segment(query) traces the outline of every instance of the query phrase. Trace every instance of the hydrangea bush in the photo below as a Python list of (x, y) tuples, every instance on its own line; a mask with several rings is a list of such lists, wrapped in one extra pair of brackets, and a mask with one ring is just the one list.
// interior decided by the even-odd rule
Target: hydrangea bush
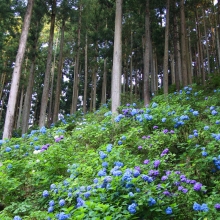
[(9, 140), (0, 141), (0, 202), (4, 209), (0, 213), (0, 219), (49, 219), (102, 219), (106, 220), (135, 219), (220, 219), (220, 201), (219, 197), (220, 185), (219, 177), (220, 167), (220, 134), (219, 130), (220, 126), (219, 107), (220, 90), (216, 89), (208, 96), (204, 96), (202, 91), (197, 91), (194, 87), (185, 87), (180, 91), (168, 95), (167, 100), (162, 96), (154, 96), (149, 106), (141, 107), (135, 103), (128, 104), (120, 107), (119, 116), (112, 115), (107, 105), (102, 106), (97, 112), (84, 115), (80, 112), (75, 115), (67, 115), (62, 117), (59, 122), (49, 128), (44, 127), (38, 130), (33, 130), (19, 138), (13, 138)]

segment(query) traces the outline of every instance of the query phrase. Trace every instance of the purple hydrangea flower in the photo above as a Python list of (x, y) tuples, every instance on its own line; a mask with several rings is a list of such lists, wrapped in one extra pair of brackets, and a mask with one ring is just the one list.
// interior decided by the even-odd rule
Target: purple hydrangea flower
[(214, 209), (220, 210), (220, 204), (218, 203), (217, 204), (216, 203), (214, 207), (216, 208)]
[(157, 168), (160, 164), (160, 160), (155, 160), (154, 163), (154, 167)]
[(150, 162), (147, 158), (145, 161), (144, 159), (144, 162), (142, 163), (147, 164)]
[(167, 148), (165, 149), (164, 149), (160, 156), (162, 157), (168, 153), (169, 151), (169, 149)]
[(198, 182), (196, 182), (193, 188), (195, 191), (200, 191), (202, 186), (202, 184)]
[(162, 176), (161, 180), (164, 181), (168, 179), (168, 176)]

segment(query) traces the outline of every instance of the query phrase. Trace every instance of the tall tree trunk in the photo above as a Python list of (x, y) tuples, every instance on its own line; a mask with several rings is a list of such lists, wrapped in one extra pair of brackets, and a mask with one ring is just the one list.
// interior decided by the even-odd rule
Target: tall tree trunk
[(189, 52), (189, 75), (188, 76), (189, 80), (189, 84), (191, 85), (193, 80), (192, 79), (193, 75), (193, 71), (192, 58), (192, 50), (191, 45), (190, 32), (189, 35), (188, 42), (188, 46), (189, 50), (188, 48)]
[(163, 76), (163, 90), (165, 95), (169, 94), (168, 93), (168, 65), (169, 59), (168, 61), (169, 55), (168, 51), (169, 41), (169, 16), (170, 4), (170, 0), (167, 0), (166, 5), (166, 21), (165, 34), (165, 38), (164, 55), (164, 60), (163, 69), (164, 67)]
[(24, 93), (24, 89), (22, 85), (21, 93), (20, 97), (19, 110), (17, 121), (16, 129), (19, 129), (21, 126), (21, 121), (22, 111), (23, 103)]
[[(28, 85), (25, 96), (23, 112), (22, 113), (22, 134), (27, 133), (28, 129), (29, 120), (30, 114), (31, 103), (33, 88), (34, 82), (35, 64), (36, 57), (36, 53), (34, 51), (34, 55), (31, 61), (31, 64), (29, 76)], [(36, 46), (35, 49), (36, 51)]]
[(149, 76), (150, 54), (150, 13), (149, 4), (149, 0), (146, 0), (145, 18), (145, 30), (144, 55), (144, 105), (148, 105), (150, 102), (150, 96), (149, 80)]
[(31, 18), (33, 6), (34, 4), (34, 0), (29, 0), (28, 3), (26, 13), (24, 19), (21, 35), (19, 43), (19, 46), (16, 58), (15, 65), (13, 72), (11, 86), (9, 97), (7, 110), (5, 120), (5, 122), (3, 134), (3, 139), (7, 138), (11, 138), (12, 134), (13, 127), (14, 121), (15, 109), (17, 98), (18, 91), (20, 79), (22, 64), (23, 63), (26, 46), (26, 45)]
[[(83, 105), (83, 110), (84, 114), (86, 113), (87, 109), (87, 95), (88, 79), (88, 36), (86, 31), (86, 36), (85, 51), (85, 72), (84, 87)], [(106, 90), (106, 87), (105, 88)]]
[[(188, 85), (192, 85), (192, 74), (191, 70), (192, 64), (190, 57), (191, 53), (190, 38), (190, 37), (186, 37), (186, 51), (187, 57), (186, 55), (187, 59), (187, 72), (188, 76), (187, 74), (188, 81)], [(189, 36), (190, 36), (190, 30), (189, 32)]]
[(117, 113), (117, 110), (120, 105), (121, 97), (121, 82), (122, 62), (122, 44), (121, 40), (122, 36), (122, 8), (123, 0), (116, 0), (116, 5), (115, 24), (114, 44), (113, 61), (112, 78), (112, 82), (111, 87), (112, 85), (111, 92), (112, 105), (111, 107), (112, 113)]
[[(181, 90), (180, 89), (180, 82), (181, 68), (180, 66), (181, 62), (180, 55), (180, 51), (178, 51), (178, 44), (179, 40), (178, 33), (177, 15), (175, 13), (174, 18), (174, 37), (173, 41), (174, 51), (175, 70), (175, 83), (177, 91)], [(174, 5), (173, 7), (177, 7), (175, 5), (175, 1), (173, 1)]]
[(198, 47), (198, 55), (200, 59), (200, 66), (201, 72), (202, 82), (204, 86), (205, 84), (205, 74), (203, 60), (203, 51), (202, 44), (201, 33), (199, 24), (198, 9), (197, 7), (195, 11), (196, 15), (196, 23), (197, 31)]
[(91, 110), (95, 111), (96, 109), (96, 90), (97, 84), (96, 86), (97, 82), (97, 72), (96, 74), (97, 70), (97, 66), (94, 70), (94, 74), (93, 72), (94, 76), (93, 87), (93, 103), (92, 107), (93, 109)]
[(203, 9), (203, 22), (204, 30), (206, 45), (205, 43), (206, 50), (207, 64), (207, 73), (210, 74), (210, 62), (209, 47), (209, 42), (207, 32), (207, 30), (205, 18), (205, 9)]
[(178, 76), (179, 80), (179, 84), (181, 85), (183, 84), (182, 77), (183, 79), (182, 74), (183, 76), (182, 71), (182, 62), (180, 48), (179, 34), (178, 25), (177, 28), (177, 36), (178, 34), (177, 43), (177, 58), (178, 66), (178, 70), (177, 74), (180, 76)]
[(55, 98), (54, 108), (53, 117), (53, 122), (55, 123), (58, 119), (58, 115), (60, 102), (61, 88), (62, 73), (63, 61), (63, 53), (64, 39), (65, 25), (65, 21), (63, 18), (62, 22), (61, 33), (60, 45), (59, 60), (58, 66), (57, 79), (56, 85)]
[(131, 46), (130, 50), (131, 48), (130, 59), (130, 100), (131, 104), (133, 100), (132, 101), (133, 87), (133, 79), (132, 81), (133, 77), (133, 59), (132, 55), (133, 57), (132, 51), (133, 53), (132, 49), (133, 51), (133, 34), (131, 30)]
[(171, 76), (172, 80), (171, 78), (172, 82), (172, 85), (175, 85), (175, 80), (176, 82), (175, 77), (175, 67), (174, 54), (172, 53), (170, 53), (171, 67)]
[(79, 3), (80, 4), (79, 9), (79, 13), (78, 30), (78, 34), (77, 38), (78, 38), (77, 48), (77, 52), (76, 59), (75, 68), (74, 73), (75, 71), (74, 78), (73, 88), (72, 101), (71, 109), (70, 113), (72, 114), (76, 112), (77, 108), (78, 97), (79, 77), (79, 61), (80, 53), (81, 35), (81, 17), (82, 5), (83, 4)]
[(186, 45), (186, 36), (185, 19), (185, 15), (184, 4), (184, 0), (181, 0), (180, 3), (181, 22), (181, 53), (182, 69), (182, 78), (183, 86), (187, 86), (188, 82), (187, 75), (187, 62)]
[(107, 58), (104, 58), (104, 71), (103, 75), (102, 90), (102, 94), (101, 103), (104, 104), (106, 103), (106, 93), (107, 79)]
[(48, 112), (47, 121), (47, 125), (49, 128), (53, 120), (53, 114), (52, 107), (53, 103), (54, 99), (53, 101), (54, 84), (55, 69), (56, 67), (56, 57), (58, 42), (58, 37), (57, 37), (55, 45), (54, 58), (52, 65), (51, 72), (51, 85), (49, 91), (49, 105)]
[(54, 29), (55, 25), (56, 7), (56, 0), (53, 0), (52, 7), (51, 21), (50, 32), (48, 50), (47, 61), (45, 74), (44, 81), (43, 94), (42, 92), (41, 105), (39, 123), (39, 127), (41, 127), (45, 125), (46, 113), (48, 101), (49, 91), (50, 73), (51, 69), (51, 65), (53, 48)]

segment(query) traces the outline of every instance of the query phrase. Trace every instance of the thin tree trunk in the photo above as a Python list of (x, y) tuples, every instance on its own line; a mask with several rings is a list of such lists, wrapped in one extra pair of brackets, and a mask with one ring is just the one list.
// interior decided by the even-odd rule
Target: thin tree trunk
[(23, 102), (24, 94), (24, 90), (23, 86), (22, 86), (20, 98), (19, 111), (17, 121), (16, 129), (19, 129), (21, 126), (21, 120), (22, 110)]
[(22, 134), (27, 133), (28, 129), (29, 120), (31, 104), (32, 95), (33, 89), (34, 79), (35, 65), (36, 55), (35, 52), (33, 58), (31, 62), (30, 72), (29, 76), (28, 85), (25, 96), (23, 112), (22, 113)]
[(165, 95), (169, 94), (168, 93), (168, 65), (169, 59), (168, 61), (169, 56), (168, 52), (169, 40), (169, 16), (170, 4), (170, 0), (167, 0), (166, 5), (167, 5), (166, 10), (166, 21), (165, 34), (165, 38), (164, 55), (164, 61), (163, 68), (164, 66), (163, 77), (163, 90)]
[(209, 47), (209, 42), (207, 34), (206, 24), (205, 17), (205, 9), (203, 9), (203, 19), (204, 31), (206, 43), (205, 45), (206, 49), (207, 64), (207, 73), (210, 74), (210, 62)]
[(96, 67), (93, 74), (94, 74), (93, 89), (93, 104), (92, 108), (94, 108), (91, 110), (95, 111), (96, 109), (96, 90), (97, 84), (96, 86), (97, 82), (97, 77), (96, 70), (97, 72), (97, 67)]
[[(186, 51), (187, 57), (186, 55), (187, 59), (187, 72), (188, 76), (187, 74), (188, 81), (188, 85), (192, 85), (192, 73), (191, 71), (192, 63), (190, 58), (191, 50), (189, 39), (190, 38), (186, 37)], [(190, 37), (190, 32), (189, 35)]]
[(53, 117), (53, 122), (55, 123), (58, 119), (58, 115), (60, 103), (61, 87), (62, 74), (63, 60), (63, 53), (64, 39), (65, 25), (65, 21), (63, 18), (62, 22), (61, 33), (60, 45), (59, 60), (58, 66), (57, 79), (56, 85), (55, 98), (54, 108)]
[(103, 75), (102, 90), (102, 94), (101, 103), (104, 104), (106, 103), (106, 93), (107, 79), (107, 58), (104, 58), (104, 71)]
[(39, 123), (39, 127), (41, 127), (45, 125), (46, 113), (48, 101), (49, 91), (50, 73), (51, 69), (51, 65), (53, 48), (54, 29), (55, 25), (55, 21), (56, 11), (55, 13), (56, 7), (56, 0), (53, 0), (52, 7), (51, 21), (50, 32), (48, 50), (47, 61), (45, 74), (43, 91), (41, 101), (41, 105)]
[[(174, 54), (175, 70), (175, 83), (177, 91), (181, 90), (180, 89), (180, 80), (181, 70), (180, 63), (181, 65), (180, 53), (179, 49), (178, 45), (179, 47), (178, 41), (179, 43), (178, 34), (177, 17), (175, 13), (174, 18), (174, 37), (173, 42), (174, 50)], [(175, 5), (175, 1), (173, 1), (174, 5), (173, 7), (177, 7)]]
[[(85, 74), (84, 89), (83, 104), (83, 110), (84, 114), (86, 113), (87, 109), (87, 90), (88, 84), (87, 86), (88, 82), (88, 36), (86, 31), (86, 36), (85, 51)], [(106, 90), (106, 87), (105, 88)]]
[(183, 84), (182, 77), (183, 79), (182, 74), (182, 63), (180, 49), (180, 43), (179, 38), (178, 25), (177, 28), (177, 36), (178, 34), (177, 38), (178, 36), (177, 41), (177, 53), (178, 57), (177, 55), (178, 69), (178, 74), (179, 76), (178, 75), (179, 80), (179, 84), (181, 85)]
[(0, 101), (2, 99), (2, 95), (4, 87), (5, 81), (6, 73), (2, 73), (1, 76), (1, 81), (0, 86), (1, 84), (0, 93)]
[(150, 56), (150, 13), (149, 4), (149, 0), (146, 0), (145, 18), (145, 33), (144, 56), (144, 105), (148, 105), (150, 102), (150, 96), (149, 91), (150, 93), (149, 82), (149, 74)]
[(112, 77), (112, 83), (111, 94), (112, 104), (111, 109), (113, 114), (118, 112), (118, 110), (117, 110), (120, 105), (121, 99), (121, 82), (122, 62), (122, 44), (121, 40), (122, 36), (122, 8), (123, 0), (116, 0), (116, 5), (115, 24), (114, 44), (113, 60)]
[(53, 102), (54, 82), (55, 69), (56, 65), (56, 57), (57, 49), (58, 41), (58, 37), (57, 37), (55, 45), (54, 58), (52, 65), (51, 72), (51, 84), (49, 94), (49, 105), (48, 112), (47, 121), (47, 125), (49, 128), (53, 120), (53, 115), (52, 108)]
[(171, 66), (171, 71), (172, 85), (174, 85), (176, 81), (175, 78), (175, 67), (174, 54), (172, 53), (170, 54)]
[(187, 86), (188, 82), (187, 75), (187, 62), (186, 45), (186, 36), (185, 19), (184, 2), (184, 0), (181, 0), (180, 3), (181, 22), (181, 53), (182, 69), (182, 78), (183, 86)]
[(76, 71), (74, 69), (75, 74), (74, 75), (73, 92), (72, 97), (72, 102), (71, 109), (70, 113), (72, 114), (76, 112), (77, 108), (78, 97), (79, 75), (79, 62), (80, 52), (81, 36), (81, 18), (82, 4), (80, 3), (79, 9), (79, 13), (78, 30), (78, 37), (77, 35), (78, 40), (77, 47), (77, 51), (75, 67)]
[(130, 62), (130, 101), (132, 104), (132, 100), (133, 88), (133, 80), (132, 82), (133, 74), (133, 56), (132, 52), (133, 48), (133, 34), (131, 30), (131, 47)]
[(7, 138), (11, 138), (14, 121), (15, 109), (17, 98), (18, 91), (20, 79), (22, 64), (23, 63), (26, 46), (29, 28), (31, 19), (32, 11), (34, 3), (34, 0), (29, 0), (28, 3), (26, 13), (24, 19), (21, 35), (19, 43), (19, 46), (16, 58), (15, 65), (13, 72), (11, 86), (9, 97), (7, 110), (5, 120), (5, 122), (3, 134), (3, 139)]

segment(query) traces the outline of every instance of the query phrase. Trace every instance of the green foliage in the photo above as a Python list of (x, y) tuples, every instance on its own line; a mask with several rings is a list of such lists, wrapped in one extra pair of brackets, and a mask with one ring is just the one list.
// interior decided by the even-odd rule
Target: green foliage
[[(44, 128), (40, 129), (30, 130), (28, 134), (9, 140), (4, 140), (0, 149), (0, 202), (6, 207), (0, 213), (0, 218), (6, 220), (20, 215), (23, 219), (70, 219), (103, 219), (107, 220), (124, 219), (190, 219), (220, 219), (219, 209), (214, 206), (220, 203), (219, 196), (220, 187), (219, 170), (220, 151), (219, 146), (220, 107), (219, 103), (220, 89), (210, 89), (210, 93), (198, 89), (197, 85), (186, 87), (179, 92), (170, 93), (167, 97), (161, 95), (153, 97), (151, 104), (145, 108), (135, 103), (120, 107), (118, 116), (112, 116), (107, 104), (95, 112), (84, 115), (80, 111), (73, 115), (67, 115), (49, 129)], [(194, 203), (198, 203), (200, 210), (196, 210)]]

